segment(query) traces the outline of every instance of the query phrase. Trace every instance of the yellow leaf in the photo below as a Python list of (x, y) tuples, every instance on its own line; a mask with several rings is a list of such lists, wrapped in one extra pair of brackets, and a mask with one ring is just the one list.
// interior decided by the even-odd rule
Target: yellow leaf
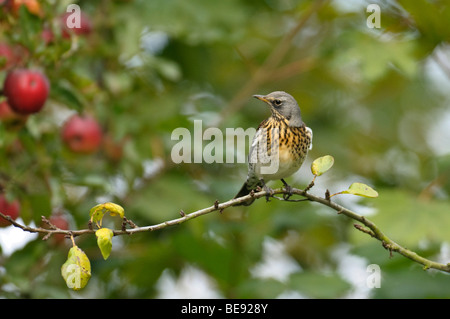
[(367, 185), (362, 183), (352, 183), (348, 190), (341, 192), (343, 194), (351, 194), (359, 196), (373, 198), (378, 197), (378, 192), (374, 190), (374, 189)]
[(75, 245), (70, 249), (68, 254), (68, 258), (61, 268), (61, 273), (68, 287), (76, 291), (84, 288), (87, 284), (91, 276), (91, 267), (90, 262), (86, 254), (79, 248)]
[(312, 174), (316, 176), (320, 176), (321, 175), (327, 171), (332, 167), (334, 163), (334, 159), (333, 157), (329, 155), (325, 155), (325, 156), (315, 159), (311, 165), (311, 170)]
[(104, 213), (103, 208), (103, 204), (98, 204), (100, 205), (97, 205), (92, 208), (91, 207), (90, 213), (91, 221), (97, 223), (97, 224), (101, 224), (101, 221), (103, 217)]
[(111, 216), (119, 215), (122, 219), (124, 216), (124, 209), (120, 205), (110, 202), (103, 204), (105, 209), (109, 212)]
[(96, 231), (97, 241), (97, 243), (99, 247), (103, 257), (105, 260), (109, 257), (112, 247), (112, 237), (114, 236), (113, 231), (107, 228), (101, 228)]
[(99, 204), (90, 209), (90, 214), (91, 220), (92, 222), (97, 224), (97, 226), (101, 227), (102, 221), (104, 214), (109, 212), (111, 216), (115, 216), (118, 215), (122, 218), (124, 218), (124, 209), (120, 205), (110, 202), (106, 202), (108, 203)]

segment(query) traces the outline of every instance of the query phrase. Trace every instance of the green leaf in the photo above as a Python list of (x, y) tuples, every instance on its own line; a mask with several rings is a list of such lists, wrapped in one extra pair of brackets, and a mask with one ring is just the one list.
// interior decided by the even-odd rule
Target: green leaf
[(52, 83), (51, 94), (53, 98), (64, 104), (69, 106), (78, 111), (82, 111), (84, 102), (83, 98), (70, 83), (66, 80), (62, 80), (58, 81), (55, 81), (55, 83)]
[(36, 34), (42, 30), (42, 22), (40, 18), (34, 14), (29, 11), (25, 5), (21, 5), (19, 8), (19, 18), (21, 29), (24, 31), (19, 33), (20, 37), (20, 41), (26, 47), (34, 53), (36, 45), (33, 39)]
[(96, 231), (97, 241), (98, 247), (99, 247), (103, 257), (105, 260), (109, 257), (112, 247), (112, 239), (113, 235), (114, 235), (112, 230), (107, 228), (101, 228)]
[(79, 248), (75, 245), (70, 249), (68, 254), (68, 258), (61, 268), (61, 272), (62, 276), (66, 282), (67, 286), (75, 291), (83, 289), (87, 284), (91, 276), (91, 267), (90, 262), (86, 254)]
[(348, 190), (341, 192), (341, 194), (351, 194), (359, 196), (373, 198), (378, 197), (378, 192), (373, 189), (369, 186), (365, 184), (361, 183), (352, 183)]
[(115, 216), (118, 215), (122, 218), (124, 218), (124, 209), (120, 205), (110, 202), (106, 202), (108, 203), (99, 204), (91, 208), (90, 212), (91, 222), (96, 223), (100, 228), (104, 214), (109, 212), (111, 216)]
[(312, 174), (316, 176), (320, 176), (321, 175), (327, 171), (333, 166), (334, 162), (334, 158), (329, 155), (328, 155), (315, 159), (311, 165), (311, 170)]

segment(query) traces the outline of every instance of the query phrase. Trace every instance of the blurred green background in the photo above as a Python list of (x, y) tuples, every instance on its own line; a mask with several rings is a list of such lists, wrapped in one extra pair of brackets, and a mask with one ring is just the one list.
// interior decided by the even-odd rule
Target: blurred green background
[[(193, 120), (203, 119), (203, 127), (234, 128), (255, 127), (271, 113), (265, 105), (250, 96), (284, 89), (298, 100), (305, 123), (314, 130), (313, 147), (303, 168), (287, 182), (302, 189), (313, 179), (309, 167), (313, 159), (330, 153), (335, 159), (335, 166), (318, 180), (311, 192), (322, 196), (327, 188), (333, 193), (346, 189), (353, 182), (365, 182), (380, 192), (377, 199), (363, 199), (349, 195), (337, 196), (336, 201), (374, 221), (391, 239), (425, 257), (445, 263), (450, 262), (450, 182), (450, 27), (450, 6), (448, 1), (403, 1), (189, 0), (153, 0), (75, 1), (91, 19), (92, 33), (63, 40), (57, 21), (72, 1), (40, 0), (41, 16), (34, 15), (24, 8), (14, 15), (3, 6), (0, 15), (0, 42), (20, 46), (24, 53), (21, 66), (42, 69), (51, 81), (51, 94), (43, 111), (30, 117), (24, 126), (14, 130), (0, 123), (0, 186), (6, 194), (21, 201), (21, 222), (40, 226), (40, 216), (63, 212), (73, 230), (87, 228), (90, 207), (109, 200), (124, 206), (126, 216), (140, 226), (156, 224), (179, 217), (180, 210), (188, 213), (234, 197), (246, 177), (246, 163), (196, 163), (174, 164), (170, 155), (174, 143), (170, 134), (178, 127), (193, 129)], [(0, 298), (381, 298), (450, 298), (449, 275), (433, 270), (424, 271), (421, 266), (395, 253), (392, 258), (379, 242), (353, 228), (353, 221), (313, 202), (289, 203), (260, 199), (251, 206), (226, 209), (222, 214), (214, 213), (160, 231), (115, 237), (110, 258), (104, 262), (93, 235), (76, 238), (77, 245), (87, 253), (92, 265), (92, 277), (87, 287), (79, 292), (70, 291), (60, 275), (60, 268), (67, 257), (70, 241), (60, 244), (10, 228), (0, 229)], [(76, 112), (93, 114), (104, 128), (105, 144), (92, 156), (71, 153), (61, 142), (60, 129), (68, 114)], [(372, 13), (365, 10), (371, 2), (381, 6), (381, 28), (369, 28), (367, 20)], [(379, 264), (381, 271), (381, 288), (368, 288), (369, 264)], [(47, 45), (40, 36), (45, 28), (53, 30), (56, 38)], [(281, 182), (272, 182), (271, 187), (281, 187)], [(1, 84), (7, 72), (0, 71)]]

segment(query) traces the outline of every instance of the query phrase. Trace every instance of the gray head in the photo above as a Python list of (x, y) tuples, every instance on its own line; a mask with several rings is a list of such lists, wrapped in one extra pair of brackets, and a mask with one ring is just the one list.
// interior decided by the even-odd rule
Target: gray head
[(289, 94), (283, 91), (276, 91), (264, 96), (262, 95), (254, 95), (254, 97), (260, 100), (265, 102), (270, 105), (272, 113), (275, 112), (289, 120), (289, 125), (292, 126), (297, 127), (303, 124), (301, 117), (300, 109), (298, 104), (294, 98)]

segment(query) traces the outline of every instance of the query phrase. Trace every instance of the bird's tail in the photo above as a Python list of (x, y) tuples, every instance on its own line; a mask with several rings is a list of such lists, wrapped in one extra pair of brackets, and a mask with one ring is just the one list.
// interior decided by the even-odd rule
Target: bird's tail
[[(256, 186), (252, 188), (247, 182), (245, 182), (238, 193), (237, 194), (234, 198), (234, 199), (242, 197), (248, 195)], [(252, 198), (248, 200), (234, 205), (232, 206), (247, 206), (251, 205), (254, 201), (256, 199)]]

